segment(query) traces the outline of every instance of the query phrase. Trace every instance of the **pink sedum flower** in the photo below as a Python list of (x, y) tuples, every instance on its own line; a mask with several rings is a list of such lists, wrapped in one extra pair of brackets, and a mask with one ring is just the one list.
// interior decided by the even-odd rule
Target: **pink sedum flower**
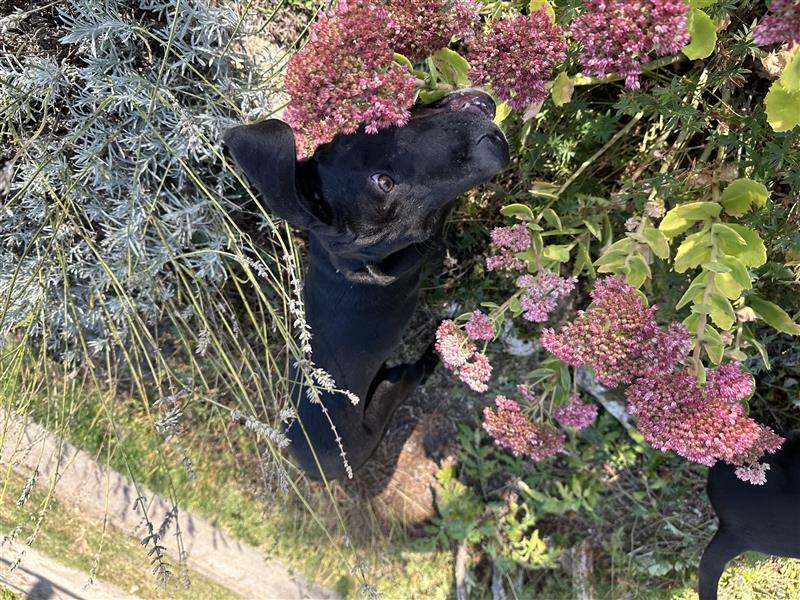
[(564, 278), (554, 273), (541, 273), (534, 277), (529, 274), (521, 276), (516, 284), (523, 289), (520, 299), (520, 305), (523, 311), (522, 315), (526, 320), (538, 323), (546, 321), (557, 305), (558, 300), (572, 293), (577, 282), (577, 277)]
[(732, 402), (747, 398), (753, 394), (755, 388), (752, 376), (746, 371), (742, 369), (740, 363), (727, 363), (716, 368), (707, 371), (705, 390), (706, 394), (721, 398), (727, 401)]
[(479, 20), (477, 0), (386, 0), (385, 4), (392, 20), (388, 34), (390, 44), (395, 51), (407, 57), (413, 62), (418, 62), (427, 56), (447, 46), (453, 37), (469, 40), (474, 36), (474, 32)]
[(516, 253), (524, 252), (530, 248), (531, 242), (530, 233), (524, 223), (508, 227), (495, 227), (490, 234), (491, 240), (500, 253), (486, 259), (487, 270), (491, 271), (500, 270), (523, 270), (527, 267), (525, 261), (515, 257)]
[(653, 50), (658, 56), (677, 53), (689, 40), (687, 25), (688, 5), (681, 0), (585, 0), (583, 12), (571, 24), (570, 33), (583, 47), (580, 58), (585, 70), (598, 77), (616, 75), (625, 79), (625, 86), (638, 90), (641, 66), (649, 61), (648, 54)]
[(526, 455), (534, 461), (538, 461), (554, 456), (563, 449), (565, 441), (565, 434), (548, 424), (534, 422), (522, 413), (518, 403), (499, 394), (495, 400), (496, 410), (489, 407), (484, 408), (484, 415), (483, 428), (495, 441), (497, 445), (509, 449), (514, 456)]
[(757, 463), (750, 465), (737, 467), (734, 472), (735, 472), (736, 477), (743, 481), (750, 483), (753, 485), (764, 485), (766, 482), (766, 471), (770, 469), (770, 465), (766, 463)]
[(579, 430), (589, 427), (596, 421), (598, 413), (598, 409), (597, 405), (590, 403), (584, 403), (578, 394), (574, 394), (566, 404), (556, 408), (552, 411), (552, 415), (561, 426), (566, 427), (572, 427)]
[[(654, 448), (664, 451), (672, 450), (686, 459), (709, 466), (720, 460), (742, 467), (740, 478), (758, 479), (758, 472), (765, 470), (757, 466), (757, 461), (763, 454), (776, 451), (783, 442), (782, 438), (745, 415), (740, 400), (744, 397), (721, 396), (717, 385), (700, 387), (695, 376), (687, 370), (638, 379), (625, 391), (629, 412), (637, 417), (639, 431)], [(718, 378), (713, 369), (708, 371), (709, 377)], [(747, 391), (741, 386), (737, 393), (743, 394)]]
[(465, 326), (465, 330), (469, 338), (476, 341), (491, 341), (494, 337), (494, 330), (492, 320), (480, 310), (475, 310), (471, 315), (469, 320)]
[(309, 42), (288, 63), (284, 84), (291, 98), (283, 117), (297, 132), (299, 154), (310, 153), (316, 145), (329, 141), (338, 133), (353, 133), (363, 123), (367, 132), (373, 133), (383, 128), (405, 125), (410, 116), (409, 109), (414, 100), (414, 78), (406, 69), (393, 61), (393, 51), (386, 38), (386, 27), (392, 24), (385, 9), (373, 2), (357, 0), (349, 3), (341, 2), (337, 12), (324, 15), (314, 24)]
[(446, 368), (454, 373), (473, 390), (481, 393), (488, 390), (486, 383), (491, 377), (492, 367), (486, 355), (477, 351), (475, 345), (463, 331), (451, 320), (445, 320), (439, 326), (436, 333), (435, 348)]
[(769, 8), (769, 13), (760, 20), (753, 31), (753, 38), (756, 44), (760, 45), (779, 44), (800, 44), (800, 5), (794, 0), (773, 0)]
[(465, 383), (473, 390), (480, 393), (486, 392), (489, 389), (487, 383), (491, 377), (492, 367), (488, 358), (485, 354), (479, 352), (475, 352), (472, 357), (472, 361), (467, 363), (460, 368), (458, 372), (459, 379)]
[(566, 58), (566, 43), (563, 30), (552, 22), (546, 11), (542, 9), (531, 14), (496, 21), (490, 31), (479, 35), (471, 47), (467, 57), (471, 65), (470, 80), (477, 85), (487, 85), (513, 108), (522, 110), (532, 104), (542, 102), (548, 94), (545, 85), (551, 77), (554, 67)]
[(444, 320), (440, 324), (436, 332), (435, 348), (441, 359), (445, 367), (451, 370), (456, 370), (463, 366), (473, 355), (475, 351), (475, 346), (452, 320)]
[(610, 388), (629, 383), (636, 377), (653, 376), (671, 372), (677, 362), (687, 354), (689, 347), (689, 333), (685, 326), (679, 323), (672, 323), (666, 330), (662, 330), (655, 321), (656, 307), (647, 307), (636, 290), (620, 277), (608, 277), (596, 280), (591, 294), (593, 303), (588, 310), (578, 312), (574, 320), (566, 325), (557, 333), (552, 329), (542, 330), (541, 341), (543, 346), (561, 360), (574, 367), (588, 365), (592, 367), (599, 381)]

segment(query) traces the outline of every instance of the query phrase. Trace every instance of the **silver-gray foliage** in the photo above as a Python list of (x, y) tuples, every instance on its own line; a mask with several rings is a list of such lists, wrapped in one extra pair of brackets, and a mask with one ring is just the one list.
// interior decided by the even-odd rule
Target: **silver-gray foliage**
[(89, 341), (91, 351), (101, 351), (116, 338), (124, 341), (132, 314), (147, 325), (158, 321), (164, 303), (176, 294), (178, 272), (191, 273), (191, 286), (218, 285), (227, 273), (219, 253), (231, 240), (220, 205), (235, 187), (232, 174), (221, 166), (221, 131), (239, 121), (240, 111), (268, 110), (274, 99), (270, 86), (254, 77), (245, 48), (251, 26), (246, 5), (226, 0), (66, 0), (59, 3), (55, 19), (59, 41), (58, 50), (21, 56), (2, 42), (8, 31), (25, 25), (26, 14), (18, 10), (0, 18), (4, 30), (0, 37), (0, 161), (0, 235), (0, 338), (24, 330), (66, 358), (71, 358), (81, 335)]

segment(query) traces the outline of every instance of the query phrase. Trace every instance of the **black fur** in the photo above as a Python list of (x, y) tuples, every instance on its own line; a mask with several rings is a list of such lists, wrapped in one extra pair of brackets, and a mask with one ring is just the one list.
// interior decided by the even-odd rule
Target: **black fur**
[(718, 583), (727, 562), (747, 550), (787, 557), (800, 558), (800, 433), (796, 432), (791, 434), (778, 452), (766, 455), (762, 460), (770, 465), (765, 485), (754, 485), (740, 480), (734, 475), (734, 466), (719, 462), (709, 470), (707, 492), (713, 508), (720, 521), (718, 530), (706, 548), (701, 559), (699, 573), (699, 600), (716, 600)]
[[(342, 394), (322, 394), (352, 469), (357, 469), (370, 457), (378, 445), (397, 406), (410, 395), (437, 362), (431, 348), (418, 362), (388, 368), (384, 363), (396, 349), (415, 309), (422, 266), (432, 242), (440, 237), (444, 219), (454, 200), (471, 188), (490, 179), (508, 164), (508, 145), (492, 119), (495, 107), (490, 97), (478, 91), (466, 90), (449, 94), (435, 106), (416, 108), (408, 125), (371, 134), (340, 135), (317, 150), (311, 158), (296, 162), (294, 136), (289, 126), (275, 119), (226, 131), (225, 140), (236, 163), (259, 192), (268, 212), (309, 233), (311, 263), (304, 282), (306, 317), (312, 329), (312, 360), (334, 377), (338, 387), (350, 390), (361, 399), (355, 406)], [(300, 420), (286, 430), (294, 460), (312, 479), (344, 477), (344, 464), (330, 424), (319, 406), (309, 401), (302, 383), (295, 384), (292, 393)], [(387, 175), (395, 184), (389, 193), (380, 187)]]

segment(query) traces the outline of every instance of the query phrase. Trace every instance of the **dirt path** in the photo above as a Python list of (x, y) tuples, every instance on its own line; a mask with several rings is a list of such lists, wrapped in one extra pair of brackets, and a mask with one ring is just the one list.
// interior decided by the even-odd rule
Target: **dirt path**
[[(158, 529), (172, 507), (168, 502), (150, 490), (141, 487), (137, 490), (130, 480), (98, 463), (87, 453), (61, 440), (34, 423), (0, 411), (0, 433), (3, 443), (0, 453), (0, 465), (12, 464), (14, 470), (28, 478), (38, 468), (40, 481), (49, 480), (57, 471), (60, 477), (54, 492), (58, 500), (83, 512), (85, 516), (102, 520), (107, 514), (110, 524), (140, 540), (146, 534), (142, 524), (141, 512), (132, 510), (137, 497), (144, 496), (148, 520)], [(233, 538), (204, 519), (182, 510), (177, 517), (190, 567), (245, 598), (274, 599), (335, 598), (333, 594), (320, 589), (291, 572), (283, 565), (273, 560), (266, 560), (258, 549)], [(63, 589), (81, 589), (89, 577), (82, 572), (72, 588), (63, 583)], [(46, 574), (27, 564), (27, 555), (20, 566), (49, 580)], [(115, 598), (119, 596), (85, 595), (79, 596), (64, 595), (63, 598), (82, 597)], [(175, 547), (166, 549), (175, 557)], [(7, 569), (3, 569), (3, 577), (7, 577)]]
[[(88, 578), (87, 574), (56, 562), (32, 548), (17, 545), (13, 547), (6, 546), (0, 547), (0, 583), (15, 593), (22, 594), (29, 600), (87, 600), (95, 598), (107, 600), (132, 600), (136, 598), (112, 586), (96, 580), (91, 586), (87, 586)], [(10, 570), (24, 550), (23, 559), (18, 566)]]

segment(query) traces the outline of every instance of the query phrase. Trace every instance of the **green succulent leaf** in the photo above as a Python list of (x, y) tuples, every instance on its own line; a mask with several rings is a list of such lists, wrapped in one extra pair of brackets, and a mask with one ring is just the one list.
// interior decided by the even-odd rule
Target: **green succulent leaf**
[(504, 102), (496, 102), (496, 107), (495, 116), (493, 122), (497, 125), (499, 125), (511, 114), (512, 110), (508, 103), (503, 101)]
[(689, 44), (684, 47), (682, 51), (689, 59), (694, 60), (705, 58), (711, 55), (716, 45), (717, 39), (716, 26), (710, 17), (704, 12), (698, 8), (691, 8), (687, 22), (687, 28), (689, 32), (691, 40)]
[(543, 257), (556, 262), (564, 263), (570, 261), (570, 252), (572, 245), (549, 245), (543, 248), (542, 255)]
[(529, 5), (529, 11), (532, 13), (542, 9), (543, 8), (551, 19), (551, 20), (555, 21), (555, 11), (551, 3), (547, 0), (530, 0)]
[(525, 221), (532, 221), (534, 218), (531, 208), (524, 204), (514, 203), (515, 204), (510, 204), (501, 208), (500, 212), (503, 216), (510, 217)]
[(718, 217), (722, 209), (720, 204), (713, 202), (690, 202), (675, 207), (666, 213), (659, 226), (659, 230), (669, 239), (670, 239), (689, 229), (695, 222), (705, 220), (705, 219)]
[(590, 222), (592, 221), (582, 220), (583, 224), (596, 239), (602, 241), (602, 232), (600, 228), (597, 224)]
[(691, 310), (692, 313), (703, 315), (708, 315), (712, 310), (712, 305), (708, 303), (701, 303), (692, 305)]
[(735, 321), (735, 313), (733, 307), (728, 299), (722, 294), (714, 290), (710, 295), (710, 301), (712, 308), (710, 312), (711, 318), (715, 324), (724, 330), (730, 329)]
[(626, 273), (626, 279), (629, 284), (638, 289), (646, 280), (652, 276), (651, 273), (650, 268), (645, 259), (639, 254), (635, 254), (629, 258)]
[(779, 79), (784, 90), (790, 93), (800, 92), (800, 51), (796, 46), (791, 56), (787, 62)]
[(720, 201), (727, 213), (734, 215), (742, 215), (748, 212), (752, 207), (759, 208), (763, 208), (766, 204), (769, 198), (769, 192), (763, 184), (747, 178), (740, 178), (729, 184), (722, 193)]
[(470, 86), (470, 81), (468, 75), (470, 66), (466, 59), (456, 52), (448, 48), (442, 48), (431, 56), (431, 60), (438, 71), (441, 78), (446, 82), (456, 86)]
[(541, 214), (549, 226), (554, 229), (558, 230), (562, 230), (562, 224), (559, 216), (553, 209), (549, 208), (545, 208), (541, 210)]
[(693, 268), (710, 261), (712, 249), (712, 240), (708, 231), (701, 231), (686, 237), (679, 247), (674, 260), (674, 270), (679, 273), (683, 273), (690, 268)]
[(647, 227), (641, 232), (647, 244), (656, 256), (662, 259), (668, 259), (670, 254), (669, 244), (667, 239), (663, 232), (658, 229), (651, 227)]
[(564, 72), (562, 72), (552, 81), (551, 94), (552, 99), (555, 106), (560, 107), (567, 104), (571, 101), (575, 86), (573, 80)]
[(748, 304), (756, 313), (759, 317), (776, 330), (793, 335), (800, 335), (800, 325), (794, 322), (790, 315), (779, 306), (754, 294), (747, 298)]
[[(682, 308), (691, 302), (697, 302), (702, 299), (706, 286), (705, 281), (701, 282), (693, 282), (680, 299), (676, 305), (676, 309), (680, 309)], [(701, 273), (701, 277), (705, 275)]]
[(772, 85), (765, 98), (765, 104), (767, 119), (772, 128), (777, 132), (781, 132), (790, 131), (800, 124), (800, 91), (792, 91), (785, 88), (781, 80), (776, 80)]
[(732, 230), (745, 241), (744, 247), (737, 242), (732, 241), (730, 237), (726, 236), (721, 236), (718, 238), (720, 250), (725, 254), (735, 257), (746, 266), (751, 267), (755, 267), (763, 265), (767, 260), (766, 249), (763, 241), (757, 232), (748, 227), (730, 223), (725, 226)]
[(725, 344), (717, 330), (710, 324), (706, 324), (701, 340), (703, 344), (703, 347), (707, 355), (714, 365), (719, 365), (723, 358), (725, 349)]
[(738, 245), (743, 246), (747, 246), (747, 241), (735, 230), (723, 223), (716, 223), (712, 225), (712, 234), (719, 237), (721, 241), (725, 241), (728, 247)]

